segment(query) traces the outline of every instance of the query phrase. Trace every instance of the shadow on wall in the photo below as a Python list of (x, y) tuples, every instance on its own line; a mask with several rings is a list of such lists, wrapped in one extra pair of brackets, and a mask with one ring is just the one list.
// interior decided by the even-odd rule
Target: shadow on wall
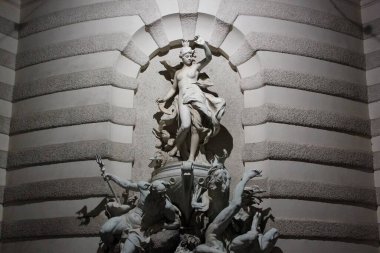
[(229, 131), (222, 125), (221, 124), (220, 129), (220, 130), (218, 134), (212, 138), (211, 137), (209, 141), (206, 145), (207, 154), (206, 154), (208, 162), (209, 161), (211, 161), (214, 157), (214, 155), (217, 155), (221, 157), (223, 156), (223, 150), (226, 150), (228, 155), (230, 155), (233, 148), (233, 138)]
[(375, 38), (376, 40), (380, 41), (380, 38), (377, 37), (378, 33), (377, 35), (373, 30), (373, 26), (371, 25), (367, 25), (363, 26), (363, 24), (353, 20), (339, 7), (335, 0), (330, 0), (330, 2), (333, 6), (341, 15), (343, 17), (348, 21), (357, 27), (362, 30), (363, 35), (368, 35)]

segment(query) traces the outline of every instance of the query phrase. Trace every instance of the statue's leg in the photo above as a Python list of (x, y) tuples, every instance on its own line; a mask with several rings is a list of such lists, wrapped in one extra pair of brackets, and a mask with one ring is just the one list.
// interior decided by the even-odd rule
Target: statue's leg
[(134, 233), (130, 233), (129, 235), (128, 233), (128, 238), (126, 239), (124, 244), (120, 253), (135, 253), (139, 252), (139, 248), (135, 245), (140, 245), (141, 240), (140, 239), (138, 235)]
[(181, 121), (181, 124), (178, 130), (176, 140), (176, 144), (175, 146), (169, 153), (170, 156), (174, 156), (181, 146), (187, 135), (190, 129), (191, 123), (191, 116), (190, 109), (187, 105), (179, 104), (179, 113)]
[(134, 253), (138, 252), (138, 251), (137, 247), (133, 244), (129, 242), (128, 243), (128, 239), (124, 244), (122, 249), (120, 253)]
[(198, 148), (199, 142), (199, 134), (197, 130), (193, 125), (191, 128), (191, 141), (190, 150), (189, 161), (194, 161), (195, 159), (195, 155)]
[(205, 244), (200, 244), (202, 245), (197, 246), (194, 251), (194, 253), (226, 253), (225, 251), (221, 251), (212, 247), (209, 246)]
[(256, 231), (252, 231), (252, 230), (242, 235), (240, 235), (234, 238), (229, 246), (229, 252), (232, 253), (243, 253), (247, 252), (247, 249), (251, 247), (256, 239), (258, 238), (258, 232)]
[(100, 236), (103, 243), (108, 247), (112, 246), (115, 242), (115, 237), (120, 237), (123, 231), (126, 226), (125, 222), (125, 218), (122, 216), (118, 216), (110, 219), (102, 225), (102, 226), (100, 230)]
[(267, 253), (271, 252), (275, 245), (280, 235), (277, 229), (273, 228), (269, 229), (264, 235), (260, 235), (262, 236), (260, 242), (260, 247), (262, 251), (262, 252)]

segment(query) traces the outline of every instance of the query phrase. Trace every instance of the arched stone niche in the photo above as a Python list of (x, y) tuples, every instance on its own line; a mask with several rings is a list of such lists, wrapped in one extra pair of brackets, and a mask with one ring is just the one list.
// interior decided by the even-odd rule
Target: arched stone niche
[[(135, 152), (134, 167), (132, 174), (132, 178), (141, 180), (150, 178), (151, 169), (148, 166), (149, 162), (148, 158), (152, 156), (157, 149), (154, 148), (156, 139), (152, 133), (152, 128), (157, 126), (157, 122), (154, 118), (154, 114), (158, 111), (156, 99), (165, 96), (172, 84), (159, 72), (166, 70), (160, 62), (165, 60), (172, 65), (176, 65), (180, 63), (179, 52), (181, 48), (175, 48), (170, 50), (165, 55), (157, 55), (151, 59), (147, 68), (140, 73), (137, 78), (139, 85), (134, 98), (134, 107), (136, 110), (136, 121), (133, 139)], [(212, 152), (219, 152), (224, 148), (231, 152), (230, 156), (226, 162), (227, 169), (229, 168), (234, 179), (239, 179), (243, 171), (242, 157), (241, 156), (244, 143), (244, 137), (243, 128), (241, 122), (241, 116), (243, 108), (243, 95), (240, 89), (239, 83), (240, 79), (239, 74), (232, 69), (227, 59), (220, 55), (214, 55), (211, 62), (201, 71), (208, 74), (214, 85), (209, 90), (215, 92), (226, 100), (227, 105), (225, 114), (222, 118), (222, 128), (218, 135), (211, 139), (207, 148)], [(204, 56), (203, 50), (196, 48), (197, 61), (203, 60)]]

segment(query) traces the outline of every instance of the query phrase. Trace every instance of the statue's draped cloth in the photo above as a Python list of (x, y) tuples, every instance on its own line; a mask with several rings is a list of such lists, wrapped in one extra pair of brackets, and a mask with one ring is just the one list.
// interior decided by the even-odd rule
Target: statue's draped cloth
[(209, 92), (206, 88), (213, 85), (209, 82), (209, 78), (205, 80), (200, 80), (196, 83), (190, 84), (184, 89), (183, 94), (182, 103), (187, 105), (191, 108), (192, 124), (199, 132), (204, 133), (204, 138), (202, 138), (202, 144), (206, 144), (208, 142), (209, 138), (215, 136), (219, 132), (220, 128), (220, 120), (224, 113), (226, 104), (224, 99), (216, 96)]

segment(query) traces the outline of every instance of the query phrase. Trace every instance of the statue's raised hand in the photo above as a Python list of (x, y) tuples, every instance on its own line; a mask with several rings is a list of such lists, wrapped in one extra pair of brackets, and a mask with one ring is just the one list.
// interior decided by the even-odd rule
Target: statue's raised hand
[(199, 45), (205, 45), (205, 40), (199, 36), (195, 36), (194, 38), (194, 42)]

